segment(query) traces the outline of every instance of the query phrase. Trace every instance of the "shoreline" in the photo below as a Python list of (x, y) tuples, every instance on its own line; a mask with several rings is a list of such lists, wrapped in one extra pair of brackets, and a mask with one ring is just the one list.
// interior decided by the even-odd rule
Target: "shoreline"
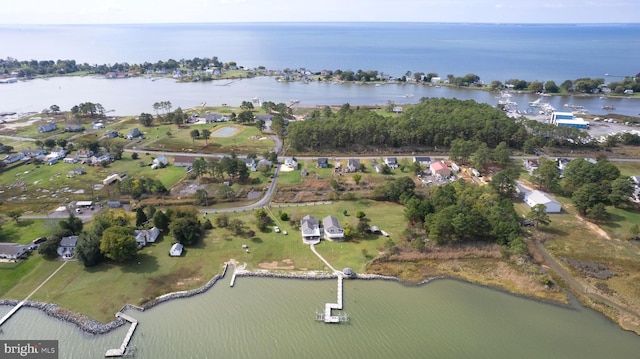
[[(46, 315), (55, 319), (71, 323), (83, 332), (92, 335), (100, 335), (107, 334), (127, 323), (124, 319), (117, 317), (112, 321), (107, 323), (102, 323), (89, 316), (74, 311), (54, 303), (47, 303), (31, 301), (26, 301), (24, 306), (42, 311)], [(452, 280), (496, 291), (524, 299), (572, 310), (578, 310), (570, 303), (562, 303), (510, 292), (502, 288), (472, 282), (459, 278), (444, 276), (429, 277), (417, 283), (406, 282), (396, 277), (370, 273), (357, 274), (353, 277), (344, 277), (349, 280), (379, 280), (395, 282), (407, 287), (418, 287), (440, 280)], [(157, 297), (150, 301), (139, 306), (125, 303), (119, 312), (130, 310), (145, 311), (165, 302), (180, 299), (187, 298), (204, 293), (210, 289), (221, 279), (225, 277), (226, 267), (223, 274), (217, 274), (210, 280), (202, 286), (191, 290), (167, 293)], [(328, 280), (337, 278), (337, 274), (333, 273), (316, 271), (295, 273), (291, 272), (275, 272), (267, 270), (259, 270), (253, 271), (239, 270), (234, 274), (238, 277), (250, 277), (300, 280)], [(0, 299), (0, 306), (16, 306), (20, 301), (13, 299)], [(595, 310), (616, 323), (623, 330), (627, 330), (600, 311)], [(586, 308), (596, 310), (581, 303), (576, 296), (577, 301)]]

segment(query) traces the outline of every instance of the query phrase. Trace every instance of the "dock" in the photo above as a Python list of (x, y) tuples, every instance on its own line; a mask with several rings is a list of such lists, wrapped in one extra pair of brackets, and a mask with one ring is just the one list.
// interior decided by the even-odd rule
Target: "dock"
[(6, 314), (6, 315), (0, 319), (0, 327), (14, 314), (24, 305), (26, 301), (22, 300), (24, 301), (19, 302), (15, 307), (11, 309), (11, 311)]
[(108, 349), (106, 353), (105, 352), (105, 357), (121, 357), (125, 355), (127, 351), (129, 344), (132, 337), (138, 324), (137, 320), (121, 312), (119, 312), (114, 316), (122, 318), (127, 321), (131, 323), (131, 325), (120, 347), (115, 349)]
[(326, 323), (338, 323), (348, 321), (349, 319), (348, 315), (344, 314), (338, 315), (333, 315), (332, 310), (342, 310), (343, 306), (343, 276), (339, 274), (338, 278), (337, 293), (337, 303), (326, 303), (325, 306), (324, 313), (316, 313), (316, 320), (323, 321)]

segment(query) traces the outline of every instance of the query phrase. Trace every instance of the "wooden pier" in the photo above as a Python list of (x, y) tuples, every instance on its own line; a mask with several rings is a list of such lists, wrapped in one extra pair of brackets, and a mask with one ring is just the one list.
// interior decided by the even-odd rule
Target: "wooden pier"
[(344, 314), (338, 315), (332, 315), (332, 310), (342, 310), (343, 306), (343, 276), (339, 274), (338, 278), (337, 293), (337, 303), (326, 303), (324, 313), (316, 313), (316, 320), (324, 321), (326, 323), (338, 323), (350, 320), (349, 319), (348, 315)]
[(116, 317), (122, 318), (131, 323), (131, 325), (120, 347), (115, 349), (108, 349), (106, 353), (105, 352), (105, 357), (121, 357), (125, 355), (127, 351), (129, 343), (138, 324), (137, 320), (121, 312), (117, 312)]
[(15, 307), (11, 309), (11, 311), (6, 314), (6, 315), (0, 319), (0, 327), (14, 314), (24, 305), (26, 301), (22, 300), (24, 301), (19, 302)]

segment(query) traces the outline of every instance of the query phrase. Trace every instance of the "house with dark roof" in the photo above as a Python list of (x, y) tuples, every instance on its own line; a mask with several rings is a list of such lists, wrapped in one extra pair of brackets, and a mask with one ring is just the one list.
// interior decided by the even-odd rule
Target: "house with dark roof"
[(80, 125), (73, 124), (71, 125), (67, 125), (65, 128), (65, 132), (80, 132), (84, 131), (84, 127)]
[(318, 158), (317, 161), (317, 167), (320, 168), (327, 168), (329, 167), (328, 158)]
[(326, 217), (322, 220), (323, 226), (324, 238), (328, 240), (337, 241), (344, 241), (344, 228), (340, 226), (337, 218), (330, 215)]
[(130, 140), (137, 137), (142, 136), (142, 134), (138, 128), (134, 128), (130, 130), (128, 136), (127, 134), (127, 139), (131, 139)]
[(347, 163), (347, 167), (345, 169), (346, 172), (356, 172), (358, 169), (360, 165), (360, 163), (358, 159), (348, 159)]
[(413, 158), (413, 162), (416, 162), (420, 164), (421, 165), (426, 166), (428, 167), (431, 163), (431, 158), (427, 156), (416, 156), (414, 157)]
[(251, 171), (255, 171), (257, 170), (257, 166), (256, 162), (254, 158), (242, 158), (241, 160), (245, 163), (246, 167)]
[(75, 248), (76, 248), (78, 240), (78, 236), (71, 236), (67, 237), (63, 237), (60, 242), (60, 244), (57, 250), (58, 255), (60, 255), (64, 259), (70, 259), (74, 257)]
[(321, 236), (318, 220), (310, 215), (306, 215), (308, 216), (303, 217), (301, 221), (301, 227), (302, 239), (304, 244), (316, 244), (320, 242)]
[(390, 168), (393, 169), (397, 169), (399, 165), (398, 164), (397, 158), (393, 157), (386, 157), (384, 160), (385, 164)]

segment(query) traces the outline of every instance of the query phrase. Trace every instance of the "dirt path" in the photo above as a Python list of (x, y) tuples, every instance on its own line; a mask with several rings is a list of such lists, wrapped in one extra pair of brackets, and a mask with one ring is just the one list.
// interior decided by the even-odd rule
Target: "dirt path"
[(614, 308), (619, 312), (619, 319), (622, 317), (640, 318), (640, 315), (601, 295), (595, 292), (594, 289), (584, 285), (576, 280), (560, 262), (551, 255), (540, 241), (532, 239), (533, 243), (537, 250), (542, 256), (546, 265), (558, 275), (570, 288), (573, 292), (577, 294), (579, 293), (587, 297), (594, 303), (600, 302), (607, 306)]

